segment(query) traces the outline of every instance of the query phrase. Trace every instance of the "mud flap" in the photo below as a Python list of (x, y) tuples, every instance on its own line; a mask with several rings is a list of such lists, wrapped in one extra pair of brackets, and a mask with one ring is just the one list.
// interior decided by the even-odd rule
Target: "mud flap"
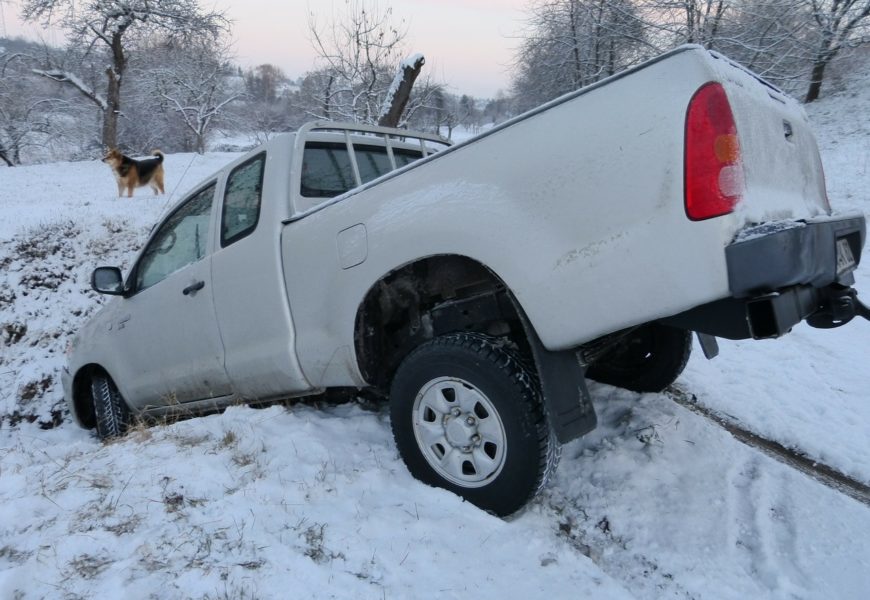
[(699, 332), (695, 332), (700, 345), (707, 360), (711, 360), (719, 355), (719, 347), (715, 336)]
[(546, 349), (529, 323), (523, 318), (523, 322), (532, 351), (540, 381), (541, 390), (551, 426), (559, 443), (566, 443), (577, 438), (594, 429), (597, 424), (597, 419), (585, 379), (585, 368), (581, 367), (575, 351), (569, 350), (553, 352)]

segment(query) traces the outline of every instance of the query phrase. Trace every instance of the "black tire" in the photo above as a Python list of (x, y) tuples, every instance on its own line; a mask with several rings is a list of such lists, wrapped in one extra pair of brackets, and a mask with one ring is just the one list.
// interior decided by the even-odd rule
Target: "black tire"
[(586, 377), (600, 382), (639, 392), (661, 392), (674, 382), (683, 371), (691, 354), (692, 340), (691, 332), (651, 322), (636, 329), (624, 337), (587, 369)]
[(97, 435), (102, 440), (108, 440), (125, 435), (132, 420), (131, 412), (111, 378), (101, 373), (97, 373), (92, 376), (91, 383), (91, 394), (95, 417)]
[(400, 366), (392, 382), (390, 404), (392, 430), (400, 455), (413, 476), (425, 483), (450, 490), (481, 508), (501, 516), (512, 514), (524, 506), (546, 483), (558, 463), (560, 448), (551, 430), (543, 405), (536, 375), (527, 368), (516, 352), (500, 344), (495, 338), (473, 333), (457, 333), (439, 337), (422, 344), (407, 356)]

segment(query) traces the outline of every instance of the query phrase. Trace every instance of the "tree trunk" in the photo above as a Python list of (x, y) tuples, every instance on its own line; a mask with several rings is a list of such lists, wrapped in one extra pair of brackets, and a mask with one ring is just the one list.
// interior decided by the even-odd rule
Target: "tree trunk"
[(576, 11), (577, 7), (576, 2), (572, 0), (570, 4), (570, 10), (569, 15), (573, 62), (573, 75), (572, 90), (583, 86), (584, 80), (582, 64), (579, 45), (580, 43), (577, 27), (577, 16)]
[(13, 162), (12, 162), (8, 159), (4, 150), (0, 150), (0, 160), (3, 160), (9, 167), (13, 167), (14, 166)]
[(822, 83), (827, 62), (822, 59), (818, 59), (814, 62), (811, 76), (809, 89), (808, 90), (804, 102), (809, 103), (814, 101), (819, 98)]
[(420, 73), (426, 59), (420, 54), (412, 64), (406, 60), (402, 64), (390, 89), (394, 91), (389, 107), (382, 114), (378, 122), (379, 126), (392, 127), (398, 127), (401, 116), (408, 102), (415, 81)]
[(122, 41), (123, 30), (113, 35), (111, 46), (113, 65), (105, 70), (108, 82), (107, 89), (106, 102), (107, 106), (103, 116), (102, 143), (107, 148), (118, 148), (118, 142), (117, 136), (118, 130), (118, 121), (121, 110), (121, 87), (126, 64), (126, 59), (124, 55)]
[(324, 115), (327, 120), (331, 120), (330, 107), (330, 102), (332, 91), (332, 87), (334, 80), (334, 76), (330, 75), (328, 79), (326, 87), (324, 91), (323, 103), (323, 107)]
[(120, 112), (120, 80), (116, 76), (112, 67), (108, 67), (106, 71), (108, 82), (106, 100), (107, 106), (103, 113), (102, 138), (102, 143), (105, 148), (117, 148), (117, 130), (118, 116)]

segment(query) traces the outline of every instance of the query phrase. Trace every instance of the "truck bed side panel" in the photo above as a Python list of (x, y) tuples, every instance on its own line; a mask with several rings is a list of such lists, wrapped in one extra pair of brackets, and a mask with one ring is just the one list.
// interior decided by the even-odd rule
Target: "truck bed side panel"
[[(546, 348), (566, 349), (609, 332), (676, 313), (729, 295), (724, 249), (742, 222), (739, 214), (696, 223), (686, 219), (683, 202), (683, 136), (687, 103), (697, 89), (716, 76), (710, 57), (702, 50), (689, 49), (569, 99), (390, 179), (287, 225), (283, 238), (285, 269), (297, 331), (297, 349), (305, 372), (315, 385), (348, 385), (361, 380), (352, 359), (355, 313), (370, 286), (389, 271), (427, 255), (452, 254), (467, 256), (487, 266), (507, 284), (525, 310)], [(358, 266), (342, 270), (337, 259), (336, 233), (357, 224), (364, 224), (367, 232), (367, 260)]]

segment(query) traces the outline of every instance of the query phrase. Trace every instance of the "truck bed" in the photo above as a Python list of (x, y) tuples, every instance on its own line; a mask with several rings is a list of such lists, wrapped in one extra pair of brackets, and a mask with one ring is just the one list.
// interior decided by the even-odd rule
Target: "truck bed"
[[(698, 46), (686, 46), (515, 118), (489, 132), (295, 216), (285, 227), (282, 244), (286, 280), (309, 282), (291, 294), (299, 355), (306, 371), (321, 372), (323, 385), (362, 381), (352, 361), (354, 315), (369, 287), (383, 275), (421, 257), (452, 254), (469, 257), (492, 271), (515, 296), (547, 349), (567, 349), (610, 332), (678, 313), (730, 295), (725, 248), (747, 224), (818, 217), (829, 212), (817, 148), (800, 105), (751, 74)], [(722, 82), (731, 104), (741, 143), (746, 191), (735, 213), (695, 223), (686, 217), (683, 195), (684, 137), (687, 105), (697, 90), (710, 81)], [(318, 261), (294, 260), (296, 256), (334, 256), (338, 232), (358, 224), (365, 225), (366, 261), (350, 269), (330, 269), (327, 277)], [(322, 348), (345, 348), (334, 356), (324, 356)]]

